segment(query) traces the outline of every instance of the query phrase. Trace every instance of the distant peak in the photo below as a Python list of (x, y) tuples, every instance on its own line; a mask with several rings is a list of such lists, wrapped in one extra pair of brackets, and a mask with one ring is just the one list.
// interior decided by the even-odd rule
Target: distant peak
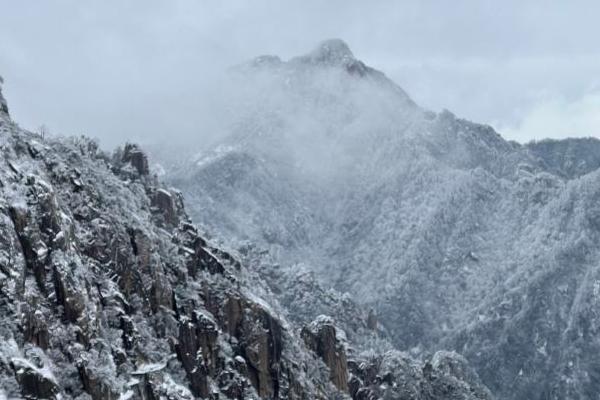
[(256, 64), (270, 64), (274, 65), (279, 64), (282, 62), (280, 58), (278, 56), (274, 55), (262, 55), (257, 57), (252, 61)]
[(356, 61), (352, 52), (347, 44), (342, 39), (330, 39), (322, 42), (311, 52), (301, 57), (297, 57), (293, 60), (302, 62), (306, 62), (315, 64), (338, 65), (348, 64), (354, 61)]
[(348, 45), (344, 41), (340, 39), (330, 39), (322, 42), (308, 55), (315, 60), (324, 61), (341, 61), (355, 58)]
[(246, 62), (232, 67), (232, 70), (238, 71), (244, 71), (260, 69), (267, 69), (279, 67), (283, 64), (282, 60), (278, 56), (272, 55), (262, 55), (254, 58)]

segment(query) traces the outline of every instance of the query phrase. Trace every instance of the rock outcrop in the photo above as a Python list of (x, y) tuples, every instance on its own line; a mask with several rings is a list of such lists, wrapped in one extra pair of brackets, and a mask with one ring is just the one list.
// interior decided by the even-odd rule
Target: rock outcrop
[(135, 144), (126, 144), (123, 150), (121, 161), (124, 163), (129, 164), (135, 169), (140, 176), (145, 176), (149, 174), (149, 169), (147, 157), (145, 153)]
[(353, 400), (365, 400), (385, 398), (396, 399), (439, 399), (456, 400), (468, 398), (473, 399), (491, 399), (492, 395), (489, 391), (480, 381), (475, 373), (469, 368), (465, 359), (456, 353), (438, 352), (430, 359), (420, 362), (416, 362), (405, 354), (397, 351), (391, 351), (377, 355), (363, 355), (353, 358), (349, 362), (349, 369), (351, 376), (349, 383), (349, 389)]
[(328, 368), (330, 372), (330, 378), (333, 383), (340, 391), (348, 392), (348, 377), (346, 351), (343, 342), (338, 336), (336, 328), (332, 319), (325, 316), (320, 316), (308, 326), (302, 330), (301, 335), (309, 349), (315, 352), (322, 360)]

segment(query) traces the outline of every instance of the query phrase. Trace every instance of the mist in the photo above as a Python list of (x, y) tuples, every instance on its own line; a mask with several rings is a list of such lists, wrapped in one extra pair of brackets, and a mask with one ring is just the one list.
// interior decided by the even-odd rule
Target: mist
[(574, 113), (561, 113), (561, 121), (552, 125), (569, 129), (548, 131), (542, 124), (531, 122), (549, 102), (566, 108), (580, 110), (577, 104), (590, 104), (586, 99), (598, 97), (600, 58), (595, 39), (600, 33), (595, 19), (600, 7), (596, 2), (584, 1), (547, 5), (469, 1), (447, 4), (430, 1), (382, 2), (367, 4), (360, 2), (286, 2), (262, 1), (196, 2), (184, 0), (172, 2), (99, 2), (84, 5), (73, 0), (38, 3), (2, 1), (0, 33), (0, 73), (5, 79), (4, 91), (14, 119), (31, 131), (44, 123), (53, 134), (70, 135), (84, 134), (98, 138), (108, 148), (127, 140), (211, 143), (226, 130), (227, 103), (238, 90), (227, 83), (226, 70), (262, 54), (274, 54), (286, 59), (308, 52), (324, 39), (337, 37), (347, 41), (357, 58), (380, 70), (405, 89), (417, 104), (437, 112), (445, 108), (462, 117), (492, 125), (509, 138), (523, 142), (548, 136), (556, 137), (600, 135), (598, 120)]

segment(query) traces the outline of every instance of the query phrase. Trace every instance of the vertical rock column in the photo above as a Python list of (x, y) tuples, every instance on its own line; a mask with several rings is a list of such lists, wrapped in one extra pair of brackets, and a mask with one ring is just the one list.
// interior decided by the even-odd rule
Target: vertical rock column
[(321, 358), (330, 370), (330, 379), (335, 386), (341, 391), (348, 392), (348, 382), (347, 359), (345, 349), (343, 345), (337, 336), (337, 332), (333, 320), (325, 316), (319, 316), (316, 320), (306, 327), (302, 329), (301, 335), (307, 346)]

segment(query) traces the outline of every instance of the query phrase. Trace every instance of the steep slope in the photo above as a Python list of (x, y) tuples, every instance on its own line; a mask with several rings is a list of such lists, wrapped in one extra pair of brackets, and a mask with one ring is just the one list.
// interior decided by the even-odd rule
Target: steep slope
[(536, 156), (546, 169), (557, 175), (570, 179), (579, 177), (600, 168), (600, 141), (594, 138), (569, 138), (562, 140), (552, 140), (548, 139), (540, 141), (528, 143), (526, 147), (535, 158)]
[(375, 394), (389, 398), (439, 399), (490, 399), (489, 393), (459, 355), (441, 352), (423, 364), (393, 350), (376, 356), (354, 353), (333, 321), (324, 316), (301, 328), (290, 323), (266, 285), (230, 254), (210, 244), (188, 220), (179, 192), (164, 188), (150, 175), (146, 156), (136, 145), (127, 145), (110, 157), (98, 149), (97, 143), (85, 138), (46, 140), (19, 128), (10, 118), (0, 90), (0, 258), (0, 399), (29, 399), (331, 399), (340, 398), (368, 399)]
[[(600, 142), (594, 139), (538, 142), (524, 145), (506, 141), (490, 127), (459, 119), (449, 112), (433, 113), (418, 107), (401, 89), (382, 74), (357, 61), (343, 41), (324, 41), (314, 52), (284, 62), (275, 57), (261, 57), (238, 68), (235, 77), (243, 87), (237, 121), (232, 122), (232, 133), (216, 150), (200, 156), (168, 177), (189, 198), (195, 220), (210, 226), (211, 215), (219, 215), (225, 229), (211, 225), (215, 232), (228, 240), (251, 241), (270, 252), (280, 264), (294, 270), (300, 262), (324, 285), (348, 292), (353, 299), (374, 310), (397, 347), (421, 354), (448, 347), (465, 355), (477, 368), (486, 384), (501, 398), (585, 399), (600, 391), (596, 331), (599, 321), (594, 310), (599, 258), (595, 245)], [(214, 169), (232, 179), (214, 179)]]

